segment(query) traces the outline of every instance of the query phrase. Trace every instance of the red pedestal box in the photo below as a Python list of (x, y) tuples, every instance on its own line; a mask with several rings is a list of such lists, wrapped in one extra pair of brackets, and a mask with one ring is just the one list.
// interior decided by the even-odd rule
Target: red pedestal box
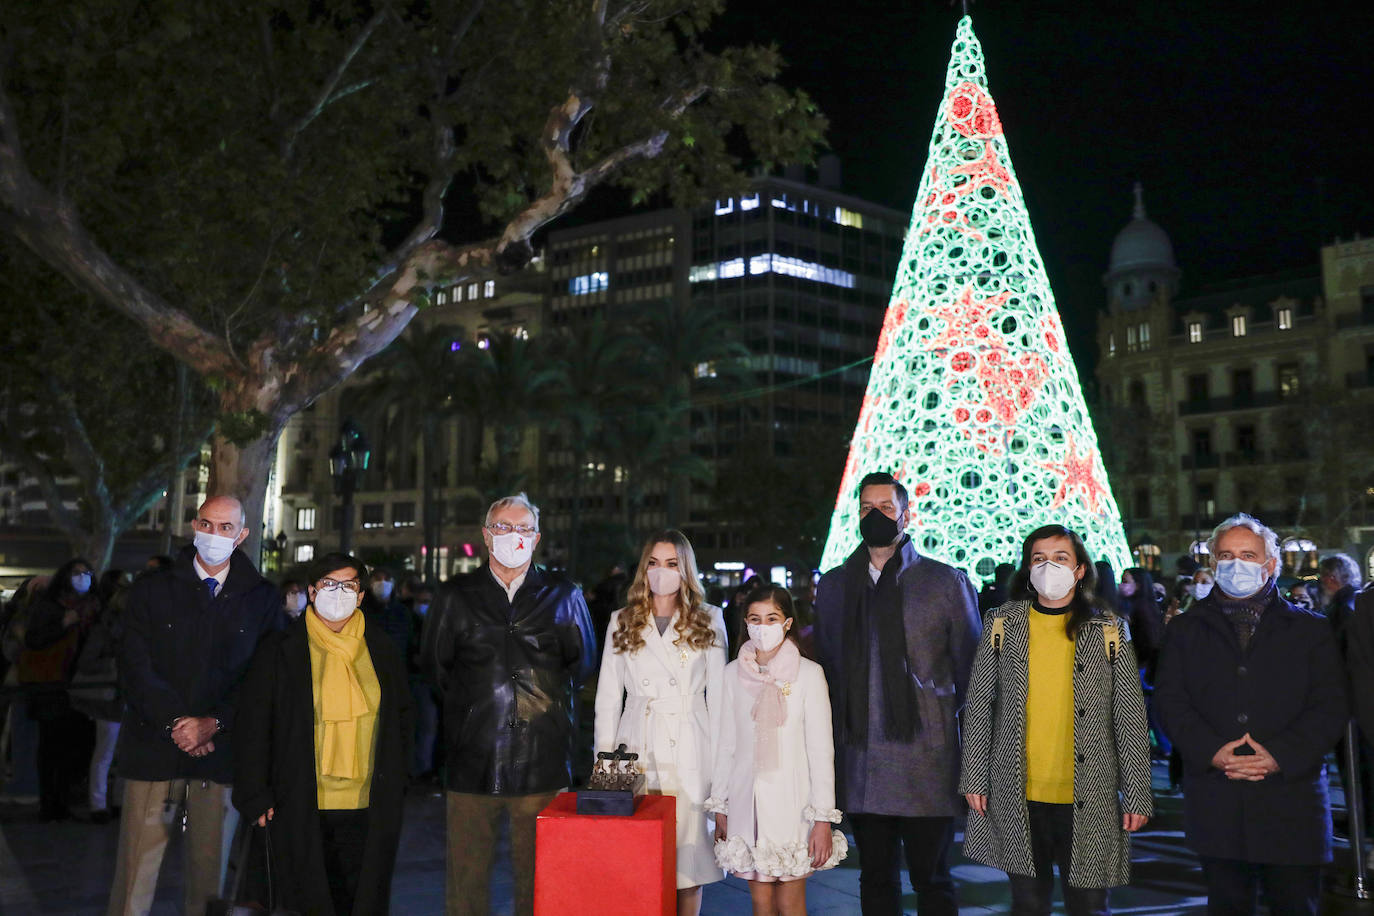
[(676, 909), (675, 799), (671, 796), (641, 796), (633, 816), (601, 816), (577, 815), (574, 793), (562, 793), (537, 816), (534, 916), (674, 916)]

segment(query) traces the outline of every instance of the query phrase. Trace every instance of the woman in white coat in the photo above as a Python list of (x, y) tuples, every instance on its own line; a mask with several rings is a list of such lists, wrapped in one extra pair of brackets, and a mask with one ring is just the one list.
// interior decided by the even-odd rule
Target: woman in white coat
[(703, 885), (724, 878), (715, 860), (705, 803), (711, 792), (714, 735), (719, 732), (721, 679), (726, 662), (726, 639), (721, 609), (705, 604), (692, 547), (681, 531), (665, 530), (647, 538), (624, 608), (612, 615), (606, 636), (595, 704), (595, 751), (613, 751), (620, 743), (639, 756), (650, 792), (676, 796), (678, 916), (698, 916)]

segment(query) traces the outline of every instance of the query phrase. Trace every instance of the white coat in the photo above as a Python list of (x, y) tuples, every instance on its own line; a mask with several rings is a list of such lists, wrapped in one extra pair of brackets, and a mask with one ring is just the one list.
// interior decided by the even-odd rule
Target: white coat
[(721, 683), (726, 661), (726, 639), (721, 609), (707, 605), (716, 642), (705, 650), (675, 645), (677, 612), (661, 636), (651, 618), (641, 632), (645, 645), (634, 654), (615, 652), (613, 640), (621, 611), (613, 613), (606, 635), (595, 703), (594, 743), (596, 752), (613, 751), (620, 743), (639, 756), (649, 791), (676, 796), (677, 888), (687, 888), (722, 880), (723, 874), (715, 859), (705, 803), (711, 792), (713, 749), (721, 717)]
[[(740, 661), (731, 662), (724, 674), (725, 719), (717, 742), (713, 781), (715, 796), (708, 800), (708, 810), (728, 815), (726, 840), (717, 845), (717, 860), (733, 874), (755, 873), (769, 879), (798, 878), (810, 873), (809, 835), (814, 822), (840, 823), (842, 813), (835, 808), (833, 737), (828, 689), (822, 668), (814, 662), (802, 657), (796, 680), (785, 688), (786, 717), (777, 734), (778, 766), (770, 772), (757, 773), (754, 758), (755, 727), (752, 712), (756, 698), (739, 679)], [(831, 868), (847, 855), (847, 842), (840, 830), (832, 830), (832, 856), (822, 867)]]

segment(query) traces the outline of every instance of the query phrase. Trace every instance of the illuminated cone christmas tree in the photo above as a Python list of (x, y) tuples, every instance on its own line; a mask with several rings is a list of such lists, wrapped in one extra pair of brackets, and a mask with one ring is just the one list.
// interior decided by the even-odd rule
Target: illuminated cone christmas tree
[(857, 483), (866, 472), (885, 469), (903, 481), (911, 495), (911, 534), (918, 550), (984, 579), (998, 562), (1018, 562), (1022, 538), (1040, 524), (1061, 523), (1083, 536), (1093, 558), (1108, 560), (1120, 571), (1130, 556), (1050, 286), (1041, 261), (995, 105), (988, 92), (981, 49), (967, 16), (960, 21), (910, 228), (842, 480), (823, 561), (823, 569), (840, 563), (859, 544)]

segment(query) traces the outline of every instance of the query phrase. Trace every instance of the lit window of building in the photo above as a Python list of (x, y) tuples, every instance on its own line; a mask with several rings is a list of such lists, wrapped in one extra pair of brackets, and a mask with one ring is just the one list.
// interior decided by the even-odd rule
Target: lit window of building
[(492, 298), (495, 294), (495, 280), (487, 280), (484, 284), (484, 290), (483, 295), (487, 298)]
[(1202, 341), (1203, 337), (1203, 327), (1201, 321), (1191, 321), (1188, 323), (1187, 336), (1189, 343), (1198, 343)]
[(1138, 326), (1134, 325), (1127, 326), (1127, 335), (1126, 346), (1128, 352), (1134, 352), (1139, 349), (1138, 330)]
[(1116, 354), (1116, 341), (1114, 332), (1108, 334), (1108, 356), (1113, 358)]
[(392, 527), (412, 527), (416, 525), (416, 519), (415, 502), (397, 502), (392, 504)]
[(308, 562), (314, 559), (315, 552), (315, 548), (313, 544), (298, 544), (294, 553), (294, 559), (296, 563), (303, 563)]
[(478, 298), (479, 284), (475, 282), (468, 284), (467, 291), (467, 296), (469, 300)]
[(1148, 350), (1150, 347), (1150, 325), (1146, 322), (1142, 322), (1139, 326), (1139, 331), (1138, 333), (1140, 350)]
[(297, 509), (296, 520), (296, 529), (299, 531), (310, 531), (315, 529), (316, 523), (316, 509), (313, 507), (303, 507)]
[(1232, 328), (1232, 333), (1233, 337), (1245, 337), (1247, 329), (1246, 324), (1246, 319), (1244, 315), (1234, 315), (1231, 322)]
[(573, 295), (585, 295), (607, 289), (609, 284), (609, 274), (605, 270), (570, 278), (569, 283), (569, 292)]
[(372, 503), (362, 505), (362, 527), (365, 529), (370, 529), (383, 527), (385, 507), (380, 503)]
[(1285, 307), (1278, 310), (1277, 321), (1279, 330), (1290, 330), (1293, 326), (1293, 316), (1291, 308)]

